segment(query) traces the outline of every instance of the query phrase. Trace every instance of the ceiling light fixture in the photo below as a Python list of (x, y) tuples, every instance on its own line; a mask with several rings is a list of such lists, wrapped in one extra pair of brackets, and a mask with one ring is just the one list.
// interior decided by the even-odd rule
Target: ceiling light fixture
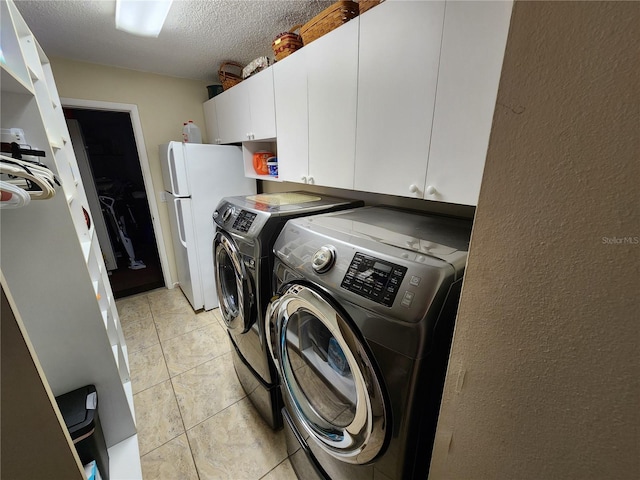
[(152, 37), (158, 37), (167, 16), (173, 0), (116, 0), (116, 28), (127, 32), (136, 35)]

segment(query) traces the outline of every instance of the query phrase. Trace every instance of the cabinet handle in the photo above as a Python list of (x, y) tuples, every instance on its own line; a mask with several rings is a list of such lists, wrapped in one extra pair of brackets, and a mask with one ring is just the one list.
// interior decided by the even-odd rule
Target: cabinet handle
[(302, 182), (306, 184), (307, 182), (307, 178), (306, 176), (302, 176), (301, 179)]
[(414, 194), (420, 194), (420, 190), (417, 185), (413, 184), (411, 184), (409, 188), (409, 191)]
[(426, 187), (426, 193), (429, 195), (435, 195), (437, 192), (436, 188), (434, 186), (430, 185)]
[(313, 176), (309, 176), (307, 180), (307, 183), (310, 184), (314, 184), (314, 178)]

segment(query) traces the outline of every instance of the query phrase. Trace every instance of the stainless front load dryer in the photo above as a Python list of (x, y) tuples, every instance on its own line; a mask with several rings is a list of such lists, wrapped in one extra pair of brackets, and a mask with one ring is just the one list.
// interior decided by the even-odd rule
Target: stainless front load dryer
[(274, 273), (277, 293), (268, 308), (265, 323), (271, 353), (281, 378), (287, 446), (291, 461), (299, 478), (345, 480), (426, 478), (428, 470), (457, 306), (468, 249), (471, 227), (470, 221), (380, 207), (365, 208), (289, 220), (276, 241)]
[(361, 206), (363, 202), (303, 192), (288, 192), (284, 193), (230, 197), (224, 198), (217, 207), (213, 216), (217, 227), (213, 247), (214, 251), (215, 279), (221, 311), (232, 345), (232, 353), (235, 370), (244, 390), (265, 421), (274, 429), (282, 427), (280, 391), (278, 387), (278, 377), (267, 350), (264, 333), (264, 312), (272, 295), (273, 245), (277, 236), (288, 219), (316, 213), (333, 211)]

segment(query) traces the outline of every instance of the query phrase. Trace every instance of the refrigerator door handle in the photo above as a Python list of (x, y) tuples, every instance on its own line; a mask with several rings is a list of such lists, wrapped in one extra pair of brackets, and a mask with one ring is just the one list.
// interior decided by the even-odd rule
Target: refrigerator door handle
[(187, 248), (186, 237), (184, 231), (184, 225), (183, 212), (182, 208), (178, 204), (181, 199), (176, 197), (174, 200), (174, 206), (176, 214), (177, 223), (178, 229), (178, 236), (184, 248)]
[(169, 177), (171, 187), (171, 191), (177, 194), (181, 192), (178, 191), (178, 186), (176, 183), (177, 174), (176, 170), (174, 149), (173, 147), (174, 145), (172, 141), (168, 147), (168, 167)]

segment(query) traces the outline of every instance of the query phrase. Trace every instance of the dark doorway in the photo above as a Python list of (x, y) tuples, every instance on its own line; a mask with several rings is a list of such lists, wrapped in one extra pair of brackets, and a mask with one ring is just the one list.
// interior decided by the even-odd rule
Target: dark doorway
[[(118, 298), (165, 286), (154, 232), (133, 130), (129, 113), (75, 108), (64, 108), (78, 162), (86, 162), (85, 168), (80, 168), (87, 196), (93, 198), (93, 206), (89, 198), (93, 216), (103, 215), (102, 232), (96, 228), (114, 296)], [(90, 195), (89, 189), (95, 190), (95, 195)], [(90, 174), (91, 180), (84, 178)]]

